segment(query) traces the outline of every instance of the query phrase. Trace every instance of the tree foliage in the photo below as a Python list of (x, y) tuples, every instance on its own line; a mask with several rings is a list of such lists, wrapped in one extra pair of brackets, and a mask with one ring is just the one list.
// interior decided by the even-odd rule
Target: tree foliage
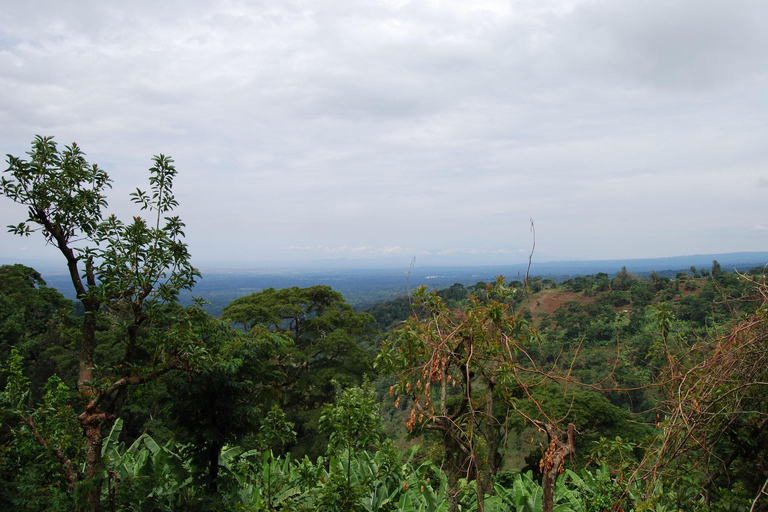
[[(13, 347), (17, 348), (19, 352), (31, 366), (29, 372), (34, 396), (38, 399), (47, 376), (43, 377), (53, 366), (62, 374), (67, 371), (57, 363), (55, 346), (61, 344), (61, 333), (65, 324), (73, 323), (69, 316), (72, 310), (72, 303), (61, 295), (56, 289), (47, 287), (39, 272), (27, 266), (16, 264), (0, 266), (0, 360), (7, 360)], [(0, 387), (4, 386), (4, 380), (0, 379)]]
[[(78, 417), (86, 439), (84, 480), (87, 484), (87, 507), (93, 510), (99, 509), (102, 477), (101, 450), (104, 432), (115, 418), (126, 399), (130, 388), (156, 378), (169, 371), (189, 367), (183, 338), (171, 338), (171, 333), (180, 334), (181, 329), (158, 332), (148, 326), (162, 318), (164, 305), (175, 302), (180, 290), (192, 287), (199, 273), (191, 264), (184, 239), (183, 224), (177, 216), (169, 216), (177, 204), (172, 193), (172, 186), (176, 171), (172, 159), (162, 155), (154, 157), (150, 170), (149, 193), (138, 190), (132, 194), (133, 201), (151, 216), (149, 220), (136, 216), (126, 225), (113, 215), (104, 219), (107, 203), (105, 192), (112, 185), (107, 173), (94, 164), (89, 164), (79, 146), (73, 144), (60, 150), (52, 138), (37, 136), (33, 142), (28, 160), (8, 155), (9, 166), (0, 182), (0, 192), (13, 201), (28, 207), (28, 218), (8, 228), (12, 232), (26, 237), (39, 230), (47, 242), (58, 250), (64, 258), (73, 286), (85, 312), (80, 343), (77, 388), (86, 406)], [(100, 340), (97, 336), (97, 321), (106, 314), (114, 322), (121, 338), (123, 352), (118, 361), (97, 361)]]
[(242, 325), (246, 330), (261, 326), (275, 333), (283, 333), (291, 338), (293, 343), (285, 348), (278, 357), (282, 373), (274, 379), (281, 395), (281, 405), (297, 428), (298, 444), (291, 448), (295, 456), (309, 454), (316, 456), (323, 453), (324, 439), (318, 435), (318, 424), (323, 405), (332, 401), (336, 392), (335, 382), (344, 387), (359, 385), (364, 375), (372, 373), (372, 356), (357, 343), (374, 332), (374, 318), (367, 314), (355, 312), (339, 293), (324, 284), (305, 288), (267, 289), (235, 300), (223, 310), (222, 319)]
[[(441, 436), (444, 453), (444, 465), (452, 498), (451, 510), (458, 510), (459, 479), (476, 480), (479, 508), (483, 509), (483, 496), (493, 488), (493, 479), (499, 468), (499, 454), (507, 426), (506, 415), (514, 406), (513, 396), (518, 395), (529, 369), (519, 363), (526, 350), (536, 333), (507, 300), (513, 293), (500, 276), (496, 283), (488, 286), (483, 300), (472, 295), (464, 309), (449, 309), (436, 293), (429, 293), (423, 287), (416, 291), (415, 306), (426, 311), (424, 318), (414, 316), (387, 341), (377, 360), (378, 367), (396, 376), (397, 381), (390, 391), (398, 396), (396, 407), (403, 400), (411, 410), (407, 425), (410, 432), (435, 431)], [(499, 412), (496, 399), (499, 395), (504, 398)]]
[[(684, 485), (698, 487), (699, 491), (680, 498), (681, 504), (686, 506), (699, 501), (707, 505), (723, 500), (735, 489), (754, 499), (754, 504), (763, 503), (762, 510), (768, 506), (764, 496), (768, 483), (768, 316), (768, 286), (763, 282), (752, 282), (752, 288), (759, 306), (756, 311), (737, 321), (724, 334), (683, 350), (675, 350), (665, 341), (677, 334), (662, 325), (662, 337), (669, 362), (661, 376), (664, 395), (659, 405), (664, 414), (659, 423), (658, 441), (649, 452), (650, 470), (649, 483), (663, 482), (669, 487), (681, 486), (680, 478), (694, 478)], [(739, 482), (741, 487), (734, 487), (733, 482)]]

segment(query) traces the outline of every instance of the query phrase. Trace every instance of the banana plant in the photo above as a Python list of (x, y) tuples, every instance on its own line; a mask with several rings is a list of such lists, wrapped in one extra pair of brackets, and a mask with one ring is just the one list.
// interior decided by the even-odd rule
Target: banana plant
[(255, 510), (286, 510), (289, 505), (293, 506), (302, 503), (306, 505), (309, 499), (302, 490), (299, 484), (300, 474), (288, 456), (281, 458), (275, 458), (270, 450), (262, 453), (257, 450), (252, 450), (242, 453), (237, 453), (238, 448), (222, 450), (221, 465), (232, 472), (240, 486), (237, 492), (238, 501), (250, 509)]
[[(512, 510), (519, 512), (542, 512), (542, 497), (543, 493), (541, 485), (534, 479), (531, 471), (521, 474), (517, 474), (511, 488), (506, 488), (496, 483), (494, 496), (485, 496), (485, 511), (490, 512), (504, 512)], [(578, 490), (570, 487), (567, 482), (580, 478), (570, 470), (566, 470), (563, 476), (556, 481), (554, 497), (554, 512), (586, 512)], [(471, 512), (477, 510), (477, 503), (471, 501), (475, 493), (465, 492), (467, 507), (462, 509)]]
[(119, 436), (122, 431), (123, 423), (121, 419), (117, 419), (102, 445), (102, 457), (109, 472), (112, 481), (117, 484), (121, 480), (128, 478), (139, 479), (148, 479), (152, 484), (147, 493), (146, 498), (160, 498), (170, 502), (174, 501), (180, 490), (190, 485), (192, 481), (192, 476), (188, 461), (184, 460), (173, 448), (173, 443), (169, 442), (165, 446), (161, 446), (147, 433), (140, 436), (129, 448), (125, 449), (124, 444), (118, 441)]

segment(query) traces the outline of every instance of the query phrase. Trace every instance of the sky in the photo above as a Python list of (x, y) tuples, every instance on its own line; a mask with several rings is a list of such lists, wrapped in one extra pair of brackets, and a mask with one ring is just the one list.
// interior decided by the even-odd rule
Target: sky
[[(322, 265), (408, 266), (414, 258), (421, 265), (518, 263), (527, 260), (535, 242), (534, 260), (599, 260), (767, 250), (768, 242), (768, 3), (763, 0), (441, 0), (103, 1), (7, 0), (0, 29), (0, 153), (23, 157), (35, 135), (52, 135), (61, 146), (75, 142), (114, 180), (108, 210), (127, 220), (138, 213), (129, 200), (130, 191), (146, 188), (153, 154), (171, 155), (179, 172), (174, 188), (193, 261), (197, 266)], [(0, 233), (0, 261), (42, 264), (63, 260), (39, 235), (21, 238)], [(24, 221), (26, 209), (0, 196), (0, 225)]]

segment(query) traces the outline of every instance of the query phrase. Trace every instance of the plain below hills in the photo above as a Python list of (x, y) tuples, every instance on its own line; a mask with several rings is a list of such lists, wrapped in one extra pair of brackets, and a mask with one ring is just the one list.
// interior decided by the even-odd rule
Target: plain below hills
[[(527, 263), (516, 265), (443, 267), (405, 267), (401, 269), (272, 269), (268, 270), (250, 269), (222, 269), (212, 272), (203, 269), (203, 278), (196, 285), (193, 291), (184, 293), (181, 298), (183, 303), (190, 303), (193, 297), (200, 298), (209, 303), (208, 312), (219, 317), (223, 308), (236, 298), (269, 288), (306, 287), (317, 285), (327, 285), (343, 294), (346, 300), (358, 310), (408, 294), (410, 290), (422, 285), (434, 290), (446, 288), (455, 283), (471, 285), (481, 282), (491, 282), (499, 275), (504, 275), (509, 281), (524, 280), (528, 267)], [(604, 272), (612, 276), (624, 267), (641, 277), (653, 271), (665, 277), (675, 277), (676, 273), (692, 267), (710, 269), (716, 259), (724, 271), (742, 271), (768, 264), (768, 252), (735, 253), (698, 255), (645, 259), (578, 261), (532, 262), (530, 276), (547, 278), (558, 282), (576, 276)], [(49, 286), (55, 287), (68, 298), (75, 299), (67, 274), (42, 273)]]

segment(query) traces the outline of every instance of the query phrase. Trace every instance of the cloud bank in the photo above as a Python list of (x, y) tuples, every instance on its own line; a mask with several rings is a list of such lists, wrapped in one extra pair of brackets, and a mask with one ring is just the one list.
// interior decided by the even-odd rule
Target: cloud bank
[[(61, 145), (75, 141), (116, 180), (109, 204), (122, 216), (132, 215), (128, 192), (144, 185), (152, 154), (172, 154), (180, 171), (176, 189), (192, 253), (198, 261), (300, 262), (318, 258), (368, 258), (407, 266), (413, 256), (449, 261), (452, 254), (484, 262), (517, 262), (526, 259), (531, 246), (530, 218), (535, 221), (539, 259), (604, 259), (765, 250), (768, 207), (762, 196), (767, 174), (768, 4), (758, 0), (614, 2), (591, 0), (305, 2), (289, 0), (281, 3), (222, 1), (103, 3), (11, 2), (0, 35), (0, 139), (3, 153), (24, 154), (35, 133), (55, 135)], [(52, 253), (40, 241), (0, 236), (0, 257), (13, 261)], [(25, 210), (1, 199), (0, 214), (7, 224), (21, 220)]]

